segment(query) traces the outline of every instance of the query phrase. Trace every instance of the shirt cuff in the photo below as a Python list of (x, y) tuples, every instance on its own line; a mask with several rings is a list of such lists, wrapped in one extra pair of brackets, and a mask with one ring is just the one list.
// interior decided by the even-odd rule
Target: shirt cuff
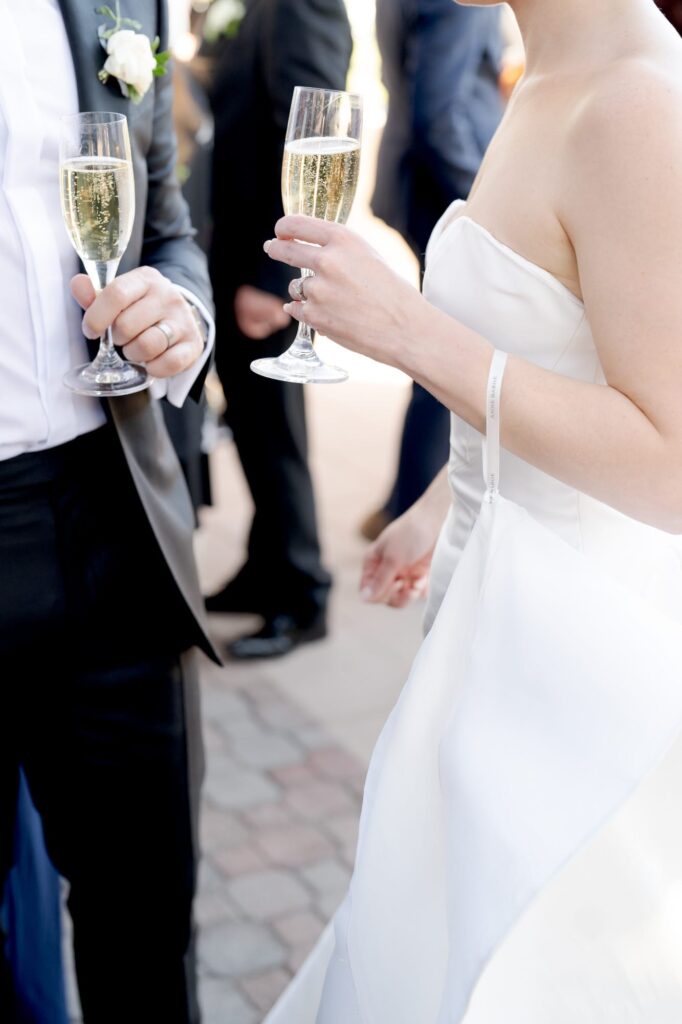
[(187, 369), (172, 377), (161, 379), (155, 379), (150, 389), (152, 397), (156, 399), (166, 398), (171, 405), (181, 408), (199, 375), (201, 371), (210, 357), (215, 341), (216, 332), (214, 319), (204, 304), (194, 293), (180, 285), (173, 285), (183, 296), (190, 303), (198, 310), (207, 327), (207, 337), (203, 354)]

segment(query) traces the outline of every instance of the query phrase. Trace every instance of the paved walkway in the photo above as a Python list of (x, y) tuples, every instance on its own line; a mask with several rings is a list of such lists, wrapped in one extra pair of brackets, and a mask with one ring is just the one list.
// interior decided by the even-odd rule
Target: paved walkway
[[(407, 395), (406, 384), (396, 375), (368, 372), (361, 362), (335, 353), (352, 368), (353, 379), (343, 386), (308, 390), (313, 465), (326, 560), (334, 575), (329, 639), (305, 646), (281, 660), (218, 668), (205, 659), (202, 663), (203, 720), (208, 766), (201, 813), (203, 857), (198, 900), (200, 995), (206, 1024), (259, 1024), (295, 972), (339, 904), (351, 874), (366, 765), (376, 737), (403, 683), (419, 641), (421, 608), (401, 612), (362, 605), (357, 595), (358, 572), (365, 547), (356, 526), (384, 495), (394, 469), (396, 437)], [(214, 454), (212, 468), (217, 505), (204, 511), (196, 545), (202, 583), (207, 592), (215, 589), (239, 566), (251, 510), (233, 446), (224, 442)], [(219, 646), (256, 622), (247, 617), (212, 616), (211, 629)]]
[[(408, 381), (396, 372), (337, 348), (322, 338), (317, 345), (322, 357), (348, 367), (352, 380), (341, 386), (307, 389), (311, 450), (325, 558), (334, 575), (329, 639), (303, 647), (280, 661), (217, 668), (204, 660), (202, 679), (204, 731), (208, 766), (202, 813), (203, 858), (198, 899), (200, 994), (206, 1024), (259, 1024), (289, 981), (339, 904), (351, 874), (364, 777), (371, 749), (406, 676), (420, 637), (421, 608), (399, 612), (362, 605), (356, 591), (365, 544), (358, 537), (357, 524), (386, 497), (395, 471), (397, 441), (408, 396)], [(203, 511), (196, 546), (202, 584), (206, 593), (216, 590), (241, 564), (251, 507), (233, 446), (224, 442), (211, 457), (215, 506)], [(352, 224), (406, 277), (415, 279), (415, 261), (395, 234), (373, 219), (367, 211), (384, 102), (377, 83), (377, 57), (369, 34), (374, 6), (366, 0), (352, 0), (349, 7), (359, 43), (351, 87), (367, 96), (363, 173)], [(210, 626), (219, 645), (249, 628), (258, 620), (214, 615)], [(76, 1003), (70, 971), (71, 1002)]]
[(206, 1024), (250, 1024), (260, 1021), (302, 961), (345, 892), (353, 860), (364, 765), (332, 741), (327, 733), (270, 685), (254, 678), (247, 689), (227, 689), (219, 677), (205, 679), (204, 702), (209, 769), (205, 787), (202, 829), (204, 856), (197, 910), (200, 932), (201, 992)]
[[(341, 899), (351, 874), (364, 775), (372, 747), (405, 679), (420, 638), (421, 608), (399, 611), (363, 606), (356, 593), (365, 544), (358, 536), (358, 523), (386, 497), (395, 472), (398, 439), (409, 392), (405, 377), (319, 339), (321, 357), (349, 368), (352, 380), (341, 386), (306, 388), (313, 469), (325, 558), (334, 575), (329, 638), (274, 662), (216, 668), (205, 661), (203, 676), (204, 719), (208, 761), (202, 824), (204, 856), (197, 909), (200, 931), (200, 992), (206, 1024), (254, 1024), (261, 1021), (313, 945)], [(222, 444), (212, 457), (215, 506), (203, 511), (196, 547), (204, 591), (213, 593), (241, 565), (251, 508), (233, 445)], [(361, 185), (352, 224), (407, 278), (416, 278), (415, 261), (398, 237), (369, 215), (368, 206), (383, 100), (378, 95), (369, 103)], [(214, 615), (211, 625), (218, 644), (255, 625), (255, 620)], [(355, 23), (356, 36), (367, 43), (356, 64), (355, 75), (376, 76), (371, 45)], [(372, 12), (364, 0), (353, 0), (354, 21), (371, 22)], [(371, 82), (358, 81), (354, 86), (369, 95)]]
[[(357, 524), (384, 492), (393, 470), (395, 436), (406, 397), (405, 383), (391, 376), (377, 381), (355, 379), (341, 388), (309, 389), (313, 458), (326, 558), (335, 576), (330, 639), (298, 650), (283, 660), (246, 665), (232, 664), (220, 670), (205, 661), (202, 677), (204, 726), (208, 763), (202, 821), (204, 856), (197, 909), (200, 931), (201, 994), (206, 1024), (258, 1024), (317, 939), (341, 899), (352, 869), (363, 782), (370, 750), (404, 680), (419, 639), (421, 608), (402, 612), (364, 606), (357, 597), (357, 581), (364, 545), (357, 535)], [(239, 564), (250, 511), (233, 448), (226, 443), (215, 454), (213, 466), (218, 506), (204, 512), (196, 546), (205, 589), (215, 589)], [(254, 623), (250, 618), (215, 616), (210, 623), (220, 644)]]

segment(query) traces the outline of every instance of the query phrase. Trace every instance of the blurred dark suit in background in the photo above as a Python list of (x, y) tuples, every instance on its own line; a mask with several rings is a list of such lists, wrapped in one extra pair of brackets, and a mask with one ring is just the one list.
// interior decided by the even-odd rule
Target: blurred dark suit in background
[(6, 936), (5, 958), (0, 963), (0, 972), (7, 969), (12, 979), (4, 982), (0, 978), (0, 988), (7, 983), (13, 993), (14, 1002), (12, 1024), (69, 1024), (62, 964), (61, 931), (60, 880), (46, 853), (41, 821), (33, 805), (25, 778), (22, 771), (20, 777), (15, 834), (14, 863), (7, 880), (4, 903), (0, 907), (0, 929)]
[[(377, 33), (382, 59), (382, 77), (389, 93), (389, 108), (379, 156), (376, 188), (372, 203), (373, 212), (403, 236), (423, 266), (427, 243), (437, 220), (454, 200), (466, 198), (503, 111), (498, 82), (502, 47), (499, 8), (461, 7), (449, 0), (377, 0)], [(405, 419), (396, 484), (385, 508), (365, 523), (366, 535), (375, 536), (386, 523), (405, 512), (420, 496), (447, 461), (449, 446), (449, 412), (416, 383)]]
[[(178, 176), (182, 186), (183, 196), (188, 205), (197, 243), (204, 252), (208, 253), (210, 238), (210, 214), (209, 205), (210, 169), (213, 141), (212, 118), (205, 90), (187, 65), (173, 62), (173, 120), (178, 142)], [(203, 394), (201, 399), (178, 408), (167, 402), (162, 403), (164, 421), (182, 468), (195, 511), (211, 502), (208, 455), (202, 450), (203, 428), (206, 411), (206, 398)]]
[(323, 636), (330, 577), (321, 564), (313, 489), (307, 462), (307, 441), (303, 388), (254, 376), (248, 367), (254, 358), (280, 355), (293, 340), (294, 327), (280, 309), (294, 272), (264, 255), (263, 242), (272, 236), (275, 222), (282, 216), (281, 169), (284, 142), (293, 90), (297, 84), (343, 90), (353, 44), (343, 0), (250, 0), (236, 37), (224, 39), (217, 53), (210, 95), (215, 123), (215, 143), (212, 190), (213, 233), (211, 267), (217, 310), (216, 364), (227, 401), (227, 416), (255, 507), (245, 565), (223, 591), (206, 601), (209, 612), (259, 612), (266, 622), (256, 637), (241, 638), (229, 647), (233, 657), (262, 657), (285, 653), (299, 641)]
[(681, 35), (682, 33), (682, 0), (657, 0), (658, 5), (669, 20)]

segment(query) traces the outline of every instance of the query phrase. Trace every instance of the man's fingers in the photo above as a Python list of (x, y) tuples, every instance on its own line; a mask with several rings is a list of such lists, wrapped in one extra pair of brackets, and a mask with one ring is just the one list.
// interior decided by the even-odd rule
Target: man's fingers
[[(123, 354), (125, 358), (134, 362), (140, 362), (149, 363), (164, 354), (169, 348), (168, 339), (158, 326), (152, 325), (141, 332), (123, 347)], [(117, 333), (115, 329), (114, 338), (116, 344), (121, 344), (117, 338)]]
[(160, 379), (173, 376), (183, 371), (195, 363), (203, 351), (203, 342), (199, 339), (175, 343), (157, 358), (146, 363), (147, 369), (151, 376)]
[(87, 310), (95, 299), (96, 295), (95, 290), (89, 278), (86, 274), (79, 274), (71, 279), (70, 286), (73, 297), (78, 302), (82, 309)]
[[(151, 290), (142, 299), (132, 303), (117, 316), (114, 322), (113, 338), (116, 345), (123, 347), (136, 340), (160, 321), (164, 320), (164, 304), (158, 291)], [(161, 351), (169, 344), (157, 327), (154, 333), (158, 335), (156, 347)], [(176, 331), (175, 325), (169, 320), (169, 326)]]
[(93, 339), (100, 337), (123, 310), (143, 298), (150, 289), (152, 282), (151, 271), (149, 274), (136, 270), (119, 276), (101, 292), (90, 305), (83, 319), (83, 332), (86, 337)]

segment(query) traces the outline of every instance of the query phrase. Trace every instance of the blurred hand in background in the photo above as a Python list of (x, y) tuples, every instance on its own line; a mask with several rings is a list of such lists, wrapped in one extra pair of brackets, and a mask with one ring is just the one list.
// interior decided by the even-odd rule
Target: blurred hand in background
[(234, 303), (235, 318), (239, 329), (244, 335), (255, 340), (261, 340), (266, 338), (289, 325), (291, 318), (283, 309), (282, 299), (271, 293), (249, 285), (243, 285), (236, 291)]

